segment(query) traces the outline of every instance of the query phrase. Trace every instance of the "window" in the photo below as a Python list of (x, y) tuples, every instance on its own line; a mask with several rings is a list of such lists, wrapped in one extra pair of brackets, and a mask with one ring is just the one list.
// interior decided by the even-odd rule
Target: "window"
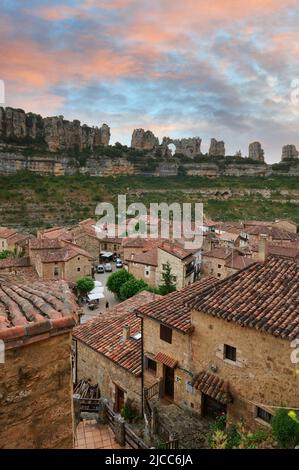
[(54, 267), (54, 276), (59, 276), (59, 268), (58, 267)]
[(172, 277), (174, 283), (175, 282), (177, 281), (177, 277), (175, 276)]
[(256, 407), (256, 417), (269, 424), (271, 423), (272, 419), (273, 416), (267, 411), (259, 407)]
[(149, 277), (150, 275), (150, 268), (149, 266), (145, 266), (144, 271), (144, 273), (145, 277)]
[(218, 264), (218, 265), (219, 270), (222, 266), (223, 265)]
[(217, 275), (219, 279), (221, 277), (221, 273), (219, 273)]
[(78, 261), (80, 261), (80, 257), (78, 257)]
[(236, 362), (236, 348), (225, 344), (224, 347), (224, 358)]
[(81, 270), (81, 268), (79, 266), (77, 269), (77, 272), (80, 272)]
[(172, 342), (172, 329), (164, 325), (160, 325), (160, 339), (171, 344)]
[(147, 357), (145, 357), (145, 362), (146, 370), (154, 374), (156, 374), (157, 365), (156, 361), (153, 360)]

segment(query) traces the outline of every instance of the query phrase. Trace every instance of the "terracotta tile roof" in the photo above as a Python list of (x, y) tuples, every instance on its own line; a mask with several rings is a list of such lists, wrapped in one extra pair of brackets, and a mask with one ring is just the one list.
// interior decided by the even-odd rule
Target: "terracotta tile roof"
[(175, 243), (164, 241), (159, 245), (159, 249), (160, 249), (182, 260), (183, 260), (188, 257), (191, 256), (190, 250), (185, 250), (182, 246), (177, 243)]
[(1, 260), (0, 261), (0, 270), (3, 269), (11, 268), (16, 267), (29, 267), (30, 265), (30, 261), (29, 257), (20, 257), (14, 258), (16, 257), (11, 257)]
[(53, 228), (42, 230), (40, 232), (43, 238), (52, 239), (57, 239), (72, 240), (73, 238), (72, 234), (70, 231), (63, 227), (53, 227)]
[(56, 239), (53, 240), (49, 239), (41, 239), (33, 238), (35, 239), (30, 239), (29, 244), (29, 249), (32, 250), (36, 250), (55, 249), (59, 249), (63, 246), (62, 245), (60, 241)]
[(299, 337), (299, 304), (298, 300), (299, 282), (298, 262), (292, 259), (270, 256), (264, 264), (256, 263), (222, 281), (216, 286), (212, 286), (196, 296), (187, 303), (189, 307), (208, 314), (252, 328), (289, 340)]
[(28, 235), (20, 233), (16, 232), (18, 233), (16, 233), (9, 237), (9, 244), (14, 244), (19, 243), (23, 241), (28, 240), (30, 237), (30, 235)]
[[(74, 338), (82, 342), (96, 351), (102, 354), (110, 360), (137, 376), (141, 376), (141, 339), (133, 339), (132, 336), (137, 333), (141, 333), (141, 320), (135, 315), (134, 310), (139, 306), (155, 298), (155, 294), (147, 292), (142, 292), (116, 306), (104, 315), (92, 319), (83, 324), (76, 327), (73, 331)], [(123, 330), (125, 326), (129, 326), (131, 337), (123, 342)]]
[(217, 376), (204, 371), (200, 372), (194, 379), (192, 383), (194, 388), (211, 397), (223, 404), (231, 403), (231, 397), (228, 388), (228, 383), (224, 381), (224, 380)]
[(158, 266), (158, 263), (157, 258), (158, 258), (157, 247), (153, 249), (148, 251), (147, 252), (134, 255), (134, 257), (126, 259), (126, 261), (130, 261), (134, 263), (137, 263), (145, 265), (154, 266)]
[(145, 239), (140, 237), (132, 238), (134, 237), (128, 237), (130, 238), (123, 239), (123, 247), (130, 248), (143, 248), (145, 244)]
[(243, 256), (236, 254), (238, 255), (231, 255), (231, 257), (226, 261), (225, 266), (232, 269), (240, 270), (255, 263), (257, 261), (252, 258), (247, 256)]
[(214, 258), (221, 259), (225, 260), (231, 257), (232, 253), (232, 250), (228, 248), (222, 247), (218, 247), (220, 248), (215, 248), (208, 252), (206, 252), (202, 255), (206, 258)]
[(0, 238), (6, 239), (17, 233), (17, 230), (8, 228), (6, 227), (0, 227)]
[(8, 341), (25, 336), (32, 336), (43, 333), (50, 332), (55, 328), (74, 326), (77, 316), (78, 307), (66, 281), (38, 282), (24, 282), (20, 283), (4, 281), (0, 280), (0, 339)]
[(163, 297), (162, 298), (137, 309), (138, 313), (152, 318), (172, 328), (174, 328), (184, 333), (192, 333), (191, 316), (191, 309), (185, 305), (186, 301), (194, 297), (194, 295), (200, 293), (212, 285), (216, 285), (219, 281), (212, 277), (206, 277), (178, 291), (169, 294)]
[(178, 362), (177, 360), (161, 352), (158, 352), (155, 357), (154, 359), (158, 362), (159, 362), (171, 368), (175, 368)]
[(43, 263), (62, 262), (66, 262), (73, 258), (77, 256), (83, 256), (93, 260), (93, 257), (85, 250), (74, 244), (68, 242), (59, 249), (54, 249), (53, 251), (49, 250), (42, 250), (39, 254), (40, 258)]

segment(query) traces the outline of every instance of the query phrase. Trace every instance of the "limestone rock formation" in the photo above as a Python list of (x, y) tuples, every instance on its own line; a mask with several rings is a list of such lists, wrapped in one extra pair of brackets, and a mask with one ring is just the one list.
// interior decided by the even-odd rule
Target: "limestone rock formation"
[(80, 121), (76, 120), (72, 121), (64, 120), (63, 116), (42, 118), (39, 114), (27, 113), (20, 109), (6, 108), (0, 108), (0, 139), (7, 138), (20, 139), (29, 138), (34, 141), (38, 138), (45, 141), (48, 145), (48, 148), (52, 153), (60, 150), (77, 149), (81, 150), (86, 149), (92, 149), (97, 146), (108, 145), (110, 140), (110, 127), (105, 123), (100, 129), (96, 127), (90, 127), (86, 125), (81, 126)]
[(264, 150), (263, 150), (260, 142), (254, 142), (249, 145), (249, 150), (248, 157), (253, 160), (264, 162)]
[(181, 154), (190, 158), (193, 158), (201, 153), (201, 144), (202, 140), (198, 137), (190, 138), (176, 139), (172, 139), (168, 137), (164, 137), (162, 143), (162, 147), (164, 151), (163, 154), (168, 154), (167, 149), (170, 144), (175, 145), (177, 154)]
[(299, 155), (299, 153), (295, 145), (285, 145), (282, 150), (282, 161), (292, 159), (297, 159)]
[(131, 147), (140, 150), (151, 150), (159, 146), (159, 139), (149, 130), (145, 131), (145, 130), (141, 128), (139, 129), (135, 129), (133, 132), (131, 142)]
[(212, 137), (209, 151), (209, 155), (212, 156), (225, 156), (225, 143), (222, 141), (218, 141)]

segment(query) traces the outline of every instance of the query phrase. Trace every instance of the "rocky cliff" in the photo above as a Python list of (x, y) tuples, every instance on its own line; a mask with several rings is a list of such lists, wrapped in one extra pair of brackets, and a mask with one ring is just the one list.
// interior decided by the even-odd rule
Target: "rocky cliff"
[[(0, 108), (0, 174), (9, 174), (26, 170), (46, 175), (71, 175), (77, 173), (87, 173), (93, 176), (105, 176), (122, 174), (165, 175), (195, 175), (208, 177), (229, 176), (267, 176), (271, 174), (293, 175), (299, 176), (299, 163), (298, 152), (294, 144), (283, 147), (281, 163), (270, 166), (264, 162), (264, 152), (259, 142), (254, 142), (249, 145), (249, 158), (242, 158), (240, 153), (233, 156), (225, 156), (225, 143), (212, 138), (209, 154), (202, 156), (200, 137), (177, 139), (164, 137), (161, 144), (156, 136), (149, 130), (135, 129), (132, 136), (131, 148), (118, 143), (113, 146), (109, 145), (110, 137), (110, 127), (104, 123), (100, 128), (83, 125), (77, 120), (69, 121), (60, 116), (44, 118), (37, 114), (27, 113), (20, 109)], [(175, 146), (174, 154), (169, 150), (170, 143)]]
[(109, 145), (110, 137), (110, 130), (107, 124), (103, 124), (101, 128), (82, 125), (79, 120), (69, 121), (64, 119), (63, 116), (43, 118), (39, 115), (31, 113), (25, 113), (22, 109), (4, 108), (0, 107), (0, 140), (6, 141), (27, 142), (31, 141), (38, 143), (44, 142), (50, 152), (54, 152), (73, 149), (83, 150), (88, 149), (92, 150), (97, 147)]

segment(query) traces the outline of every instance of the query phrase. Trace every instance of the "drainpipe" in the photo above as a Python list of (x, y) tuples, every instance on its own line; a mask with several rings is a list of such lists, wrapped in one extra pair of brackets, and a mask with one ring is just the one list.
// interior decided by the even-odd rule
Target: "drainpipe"
[(136, 312), (136, 316), (141, 320), (141, 400), (142, 416), (144, 416), (144, 338), (143, 334), (144, 332), (143, 321), (143, 317), (142, 315), (138, 315), (138, 312)]

